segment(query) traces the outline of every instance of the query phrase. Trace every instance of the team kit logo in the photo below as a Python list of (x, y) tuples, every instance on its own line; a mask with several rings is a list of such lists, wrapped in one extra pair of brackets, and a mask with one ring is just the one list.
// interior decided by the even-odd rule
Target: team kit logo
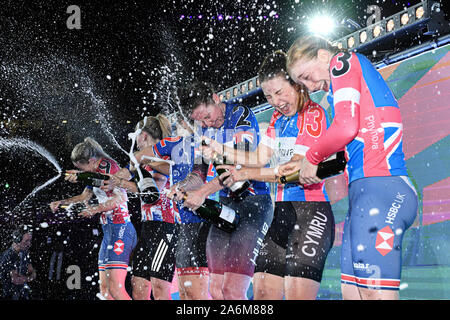
[(113, 251), (118, 255), (122, 254), (124, 251), (124, 242), (121, 240), (119, 240), (115, 242), (114, 245)]
[(379, 230), (377, 234), (375, 247), (379, 253), (383, 256), (387, 255), (388, 253), (392, 251), (394, 243), (394, 233), (390, 227), (386, 225), (383, 229)]

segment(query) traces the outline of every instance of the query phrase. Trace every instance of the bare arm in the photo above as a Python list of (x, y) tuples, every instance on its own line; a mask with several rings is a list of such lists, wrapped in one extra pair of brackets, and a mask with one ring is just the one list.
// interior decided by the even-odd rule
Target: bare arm
[(79, 195), (69, 198), (56, 201), (50, 203), (50, 207), (52, 211), (56, 211), (60, 205), (67, 204), (83, 202), (87, 201), (91, 198), (93, 194), (92, 190), (85, 188), (83, 192)]
[(216, 168), (219, 169), (224, 169), (228, 170), (219, 176), (225, 186), (228, 187), (239, 181), (252, 180), (267, 182), (277, 182), (277, 177), (275, 173), (274, 168), (261, 168), (243, 167), (237, 170), (236, 166), (225, 165), (221, 165)]
[(212, 158), (212, 154), (216, 152), (226, 157), (227, 162), (244, 165), (248, 167), (262, 167), (266, 165), (270, 160), (273, 154), (273, 150), (268, 146), (264, 144), (260, 143), (255, 151), (248, 151), (236, 149), (232, 147), (223, 145), (214, 140), (210, 139), (211, 138), (201, 137), (205, 140), (209, 142), (209, 146), (200, 146), (200, 149), (203, 153), (206, 158)]

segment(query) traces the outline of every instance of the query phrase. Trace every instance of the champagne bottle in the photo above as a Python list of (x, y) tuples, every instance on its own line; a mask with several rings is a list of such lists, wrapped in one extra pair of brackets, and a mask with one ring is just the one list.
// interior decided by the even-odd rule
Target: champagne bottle
[[(341, 173), (345, 170), (346, 165), (346, 161), (344, 151), (340, 151), (335, 154), (335, 157), (332, 156), (330, 160), (326, 160), (318, 164), (317, 176), (321, 179), (325, 179), (337, 175)], [(297, 182), (298, 184), (299, 179), (300, 171), (296, 172), (286, 176), (282, 176), (278, 178), (278, 183), (280, 184), (293, 183)]]
[(142, 202), (146, 204), (152, 204), (159, 200), (160, 194), (159, 196), (159, 191), (154, 180), (152, 176), (148, 171), (141, 167), (140, 170), (142, 173), (142, 180), (139, 175), (137, 171), (135, 175), (135, 179), (141, 198)]
[[(226, 206), (219, 202), (209, 199), (205, 199), (204, 203), (198, 208), (194, 211), (197, 215), (213, 224), (220, 229), (230, 233), (236, 228), (239, 222), (239, 214), (234, 210)], [(187, 196), (185, 195), (183, 199), (186, 200)]]
[(62, 204), (57, 208), (62, 209), (63, 209), (71, 213), (72, 214), (78, 215), (79, 213), (85, 209), (86, 209), (86, 204), (84, 203), (72, 203), (70, 204)]
[[(84, 185), (88, 185), (94, 187), (101, 187), (104, 180), (108, 180), (111, 178), (107, 175), (101, 174), (102, 173), (86, 172), (79, 172), (75, 174), (77, 178), (77, 181), (83, 183)], [(65, 173), (66, 176), (71, 174), (69, 173)]]
[[(247, 179), (247, 181), (239, 181), (235, 182), (232, 186), (229, 187), (234, 196), (238, 197), (250, 187), (250, 183)], [(212, 161), (218, 175), (220, 175), (228, 170), (224, 169), (217, 169), (217, 166), (221, 164), (225, 164), (226, 163), (226, 159), (227, 158), (223, 157), (223, 163), (220, 163), (220, 156), (219, 154), (215, 152), (212, 157), (211, 161)], [(204, 139), (203, 141), (202, 139), (202, 145), (207, 146), (207, 144)]]

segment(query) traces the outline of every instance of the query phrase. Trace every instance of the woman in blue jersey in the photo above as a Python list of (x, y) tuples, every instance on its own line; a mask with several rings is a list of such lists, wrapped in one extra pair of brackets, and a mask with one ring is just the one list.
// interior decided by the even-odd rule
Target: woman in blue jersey
[[(209, 224), (183, 205), (182, 201), (177, 201), (174, 207), (175, 226), (178, 239), (175, 254), (179, 293), (182, 300), (205, 300), (209, 299), (208, 291), (209, 275), (206, 256), (206, 241), (209, 230)], [(192, 131), (188, 125), (181, 119), (178, 123), (182, 124), (177, 128), (184, 131), (183, 136), (170, 137), (165, 138), (152, 146), (148, 146), (135, 153), (136, 160), (140, 162), (145, 161), (145, 156), (163, 158), (169, 157), (174, 164), (170, 173), (173, 181), (172, 191), (177, 189), (181, 189), (187, 191), (197, 188), (205, 182), (204, 170), (195, 164), (194, 158), (195, 154)], [(171, 193), (167, 197), (172, 198)]]
[(358, 53), (338, 50), (323, 38), (316, 36), (306, 36), (295, 41), (288, 52), (287, 68), (293, 80), (304, 85), (311, 91), (329, 91), (329, 100), (335, 115), (329, 130), (308, 150), (303, 160), (280, 170), (286, 173), (301, 169), (300, 182), (311, 183), (317, 181), (317, 165), (331, 154), (345, 147), (347, 162), (346, 174), (349, 184), (349, 211), (345, 220), (341, 258), (341, 280), (343, 299), (398, 299), (401, 270), (401, 247), (403, 235), (415, 219), (417, 212), (417, 195), (407, 176), (402, 139), (403, 127), (398, 103), (384, 80), (367, 58)]
[[(236, 229), (232, 233), (228, 233), (214, 226), (211, 227), (208, 237), (207, 248), (208, 267), (210, 271), (210, 293), (214, 299), (228, 299), (244, 300), (251, 280), (254, 274), (254, 269), (261, 245), (273, 218), (273, 209), (268, 187), (266, 183), (250, 180), (250, 186), (239, 197), (235, 197), (228, 188), (224, 189), (219, 179), (215, 178), (199, 188), (188, 193), (184, 205), (194, 210), (203, 204), (206, 197), (220, 190), (220, 201), (238, 212), (240, 216), (240, 221)], [(248, 107), (221, 101), (210, 84), (203, 82), (194, 82), (189, 85), (179, 89), (178, 94), (181, 106), (185, 114), (202, 125), (204, 133), (235, 148), (239, 146), (252, 150), (259, 144), (259, 126), (253, 113)]]
[[(283, 295), (287, 300), (315, 299), (320, 285), (326, 258), (334, 240), (334, 218), (323, 181), (312, 185), (303, 186), (298, 183), (278, 184), (275, 191), (275, 206), (274, 219), (264, 242), (264, 246), (258, 258), (253, 283), (254, 299), (283, 299)], [(270, 182), (277, 182), (277, 175), (273, 168), (263, 168), (273, 156), (276, 163), (281, 164), (303, 157), (306, 151), (327, 128), (328, 124), (326, 112), (322, 107), (312, 102), (303, 87), (294, 83), (289, 77), (286, 70), (286, 55), (281, 51), (276, 51), (265, 59), (259, 71), (258, 77), (267, 100), (275, 109), (267, 131), (262, 138), (262, 142), (254, 152), (236, 152), (227, 147), (222, 151), (227, 154), (227, 159), (239, 164), (248, 166), (238, 170), (233, 166), (226, 165), (221, 167), (229, 170), (221, 176), (226, 186), (250, 178)], [(216, 150), (220, 152), (221, 147), (213, 141)]]

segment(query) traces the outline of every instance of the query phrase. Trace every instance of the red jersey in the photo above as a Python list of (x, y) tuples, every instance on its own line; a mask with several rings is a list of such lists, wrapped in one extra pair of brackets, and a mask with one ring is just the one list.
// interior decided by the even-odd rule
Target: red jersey
[[(100, 220), (100, 224), (121, 224), (126, 223), (130, 221), (130, 217), (127, 203), (128, 199), (126, 190), (122, 188), (115, 188), (114, 190), (105, 192), (99, 188), (95, 187), (93, 188), (88, 186), (88, 188), (93, 190), (94, 193), (97, 197), (99, 203), (103, 203), (109, 200), (115, 193), (120, 193), (124, 200), (116, 207), (112, 210), (101, 213)], [(103, 158), (99, 164), (96, 172), (104, 174), (113, 174), (117, 173), (121, 169), (118, 165), (114, 160), (110, 159)]]

